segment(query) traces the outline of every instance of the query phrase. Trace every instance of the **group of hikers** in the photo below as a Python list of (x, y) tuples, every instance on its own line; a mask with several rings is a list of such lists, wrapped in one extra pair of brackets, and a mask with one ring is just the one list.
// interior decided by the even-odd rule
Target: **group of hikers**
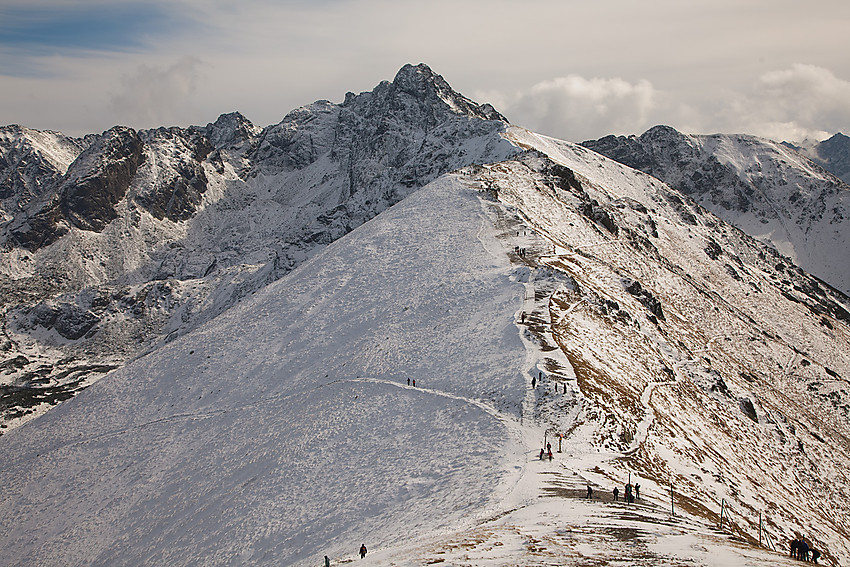
[(551, 462), (553, 460), (553, 456), (551, 448), (551, 443), (547, 442), (545, 450), (546, 451), (544, 454), (544, 448), (541, 448), (539, 455), (539, 460), (544, 460), (544, 456), (548, 454), (548, 458)]
[[(629, 481), (624, 488), (624, 494), (623, 501), (627, 503), (634, 503), (635, 499), (640, 499), (640, 484), (636, 482), (633, 486)], [(612, 492), (613, 493), (614, 501), (617, 502), (619, 497), (619, 488), (615, 486)]]
[[(362, 544), (358, 552), (360, 556), (361, 559), (365, 558), (367, 551), (365, 544)], [(330, 559), (327, 555), (325, 556), (324, 557), (324, 567), (330, 567), (331, 563)]]
[(821, 552), (811, 546), (810, 542), (797, 533), (797, 537), (790, 542), (790, 556), (793, 558), (808, 562), (818, 563), (818, 559), (821, 555)]
[[(623, 501), (629, 503), (633, 503), (635, 500), (640, 498), (640, 484), (636, 482), (633, 486), (629, 481), (625, 486), (625, 491)], [(612, 494), (615, 502), (619, 501), (619, 496), (620, 492), (618, 487), (614, 487)], [(587, 499), (593, 499), (593, 491), (592, 487), (588, 482), (587, 489)]]

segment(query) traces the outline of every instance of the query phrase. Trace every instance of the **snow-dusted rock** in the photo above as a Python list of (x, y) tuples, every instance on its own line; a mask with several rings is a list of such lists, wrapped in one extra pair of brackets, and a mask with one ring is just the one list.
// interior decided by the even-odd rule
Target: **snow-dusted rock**
[(845, 293), (850, 292), (850, 262), (846, 261), (850, 243), (850, 186), (840, 180), (786, 145), (748, 135), (685, 135), (667, 126), (656, 126), (640, 136), (608, 136), (582, 145), (627, 165), (650, 174), (682, 192), (724, 220), (740, 228), (752, 236), (770, 244), (797, 264)]

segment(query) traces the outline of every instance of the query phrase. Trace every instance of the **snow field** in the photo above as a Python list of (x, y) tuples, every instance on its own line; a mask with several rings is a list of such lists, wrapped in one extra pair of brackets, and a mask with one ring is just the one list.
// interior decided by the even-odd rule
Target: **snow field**
[[(572, 294), (569, 281), (514, 254), (515, 247), (547, 252), (551, 243), (517, 221), (515, 208), (487, 201), (456, 176), (445, 176), (317, 254), (286, 277), (246, 299), (206, 325), (97, 382), (79, 396), (3, 437), (0, 483), (9, 487), (0, 500), (0, 563), (119, 565), (316, 565), (327, 554), (336, 564), (350, 562), (361, 542), (371, 550), (361, 565), (769, 565), (783, 564), (778, 555), (734, 544), (695, 519), (669, 518), (664, 484), (642, 478), (642, 508), (580, 500), (588, 481), (601, 497), (628, 477), (622, 453), (604, 443), (621, 425), (583, 395), (552, 332), (553, 318), (586, 325), (589, 339), (576, 346), (604, 361), (606, 337), (584, 303), (550, 310), (549, 297), (560, 288)], [(655, 441), (660, 429), (650, 415), (668, 388), (640, 379), (631, 384), (638, 435), (624, 447), (659, 453), (681, 474), (698, 471), (681, 467), (681, 456)], [(564, 430), (570, 434), (554, 462), (536, 459), (541, 442)], [(597, 282), (618, 283), (606, 270), (586, 263)], [(643, 355), (668, 347), (648, 336)], [(530, 391), (531, 376), (544, 372), (537, 389)]]
[[(309, 564), (325, 554), (336, 557), (362, 542), (375, 549), (472, 521), (507, 494), (524, 462), (515, 425), (525, 393), (521, 366), (525, 351), (512, 320), (523, 291), (513, 280), (506, 256), (490, 253), (499, 248), (491, 231), (485, 231), (478, 197), (453, 178), (445, 178), (334, 245), (279, 282), (243, 302), (193, 334), (177, 340), (97, 382), (79, 396), (3, 437), (1, 483), (13, 487), (0, 502), (0, 565), (35, 560), (39, 565), (228, 564)], [(407, 377), (417, 381), (417, 389), (407, 387)]]

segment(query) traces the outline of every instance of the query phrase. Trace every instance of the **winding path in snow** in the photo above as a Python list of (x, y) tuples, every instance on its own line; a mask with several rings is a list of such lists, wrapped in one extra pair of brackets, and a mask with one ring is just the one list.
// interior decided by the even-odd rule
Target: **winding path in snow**
[[(647, 384), (642, 393), (640, 401), (644, 409), (644, 416), (637, 427), (635, 436), (629, 449), (623, 452), (623, 456), (629, 456), (634, 454), (646, 441), (648, 437), (650, 428), (654, 422), (656, 416), (655, 411), (651, 404), (651, 398), (652, 394), (657, 387), (675, 384), (680, 381), (675, 379), (673, 380), (658, 382), (651, 382)], [(676, 375), (680, 374), (681, 367), (689, 363), (695, 362), (697, 358), (691, 358), (686, 360), (680, 361), (673, 365), (673, 370)], [(712, 343), (719, 337), (713, 337), (706, 344), (704, 349), (693, 353), (698, 354), (710, 352)]]

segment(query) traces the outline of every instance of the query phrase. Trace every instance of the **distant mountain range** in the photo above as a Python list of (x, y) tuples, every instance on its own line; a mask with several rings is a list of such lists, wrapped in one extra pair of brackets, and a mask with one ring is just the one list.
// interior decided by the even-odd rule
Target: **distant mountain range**
[(0, 127), (0, 320), (2, 327), (3, 400), (0, 419), (18, 421), (85, 386), (105, 372), (212, 319), (243, 298), (285, 274), (318, 251), (440, 175), (467, 164), (502, 160), (518, 151), (498, 135), (506, 121), (489, 105), (477, 105), (454, 91), (426, 66), (405, 66), (394, 79), (358, 96), (350, 92), (340, 105), (323, 100), (290, 112), (279, 124), (259, 129), (238, 113), (226, 114), (207, 126), (136, 131), (123, 126), (80, 139), (16, 126)]
[(837, 133), (828, 139), (818, 142), (810, 141), (797, 145), (787, 142), (783, 143), (805, 155), (831, 173), (840, 178), (846, 183), (850, 183), (850, 138), (842, 133)]
[[(469, 558), (504, 553), (503, 564), (620, 562), (637, 548), (646, 564), (691, 564), (695, 554), (726, 545), (751, 564), (774, 565), (779, 555), (756, 547), (769, 537), (785, 556), (787, 540), (802, 532), (835, 565), (850, 561), (846, 513), (850, 490), (850, 301), (847, 295), (847, 185), (793, 148), (750, 136), (690, 136), (659, 126), (641, 135), (570, 144), (509, 124), (493, 107), (468, 100), (425, 65), (408, 65), (373, 90), (295, 109), (278, 124), (259, 129), (236, 112), (205, 126), (137, 131), (123, 126), (80, 139), (13, 126), (0, 129), (0, 317), (0, 463), (0, 564), (312, 565), (325, 555), (347, 562), (362, 541), (387, 564), (437, 564), (459, 549)], [(644, 499), (632, 509), (607, 501), (576, 503), (586, 484), (604, 492), (639, 477)], [(551, 462), (537, 457), (546, 442), (565, 446)], [(598, 549), (575, 544), (595, 532)], [(703, 543), (680, 543), (698, 530)]]
[[(845, 293), (850, 291), (850, 186), (788, 145), (747, 135), (687, 135), (665, 126), (657, 126), (638, 136), (614, 136), (583, 142), (582, 145), (636, 169), (646, 172), (680, 191), (724, 220), (774, 247), (797, 264)], [(850, 158), (850, 145), (840, 149), (845, 136), (838, 135), (804, 153), (827, 156), (823, 162), (838, 168)]]

